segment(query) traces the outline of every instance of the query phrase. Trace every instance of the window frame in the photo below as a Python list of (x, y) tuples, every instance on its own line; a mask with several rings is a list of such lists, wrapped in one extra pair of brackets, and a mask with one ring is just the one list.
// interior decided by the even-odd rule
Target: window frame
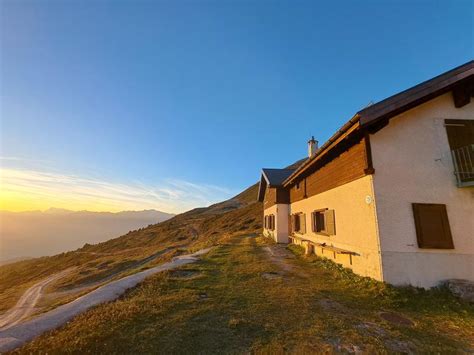
[[(325, 213), (328, 209), (329, 208), (323, 208), (325, 209), (320, 209), (312, 211), (312, 231), (317, 234), (328, 236), (330, 235), (327, 230), (326, 216)], [(324, 224), (324, 229), (318, 230), (317, 221), (317, 215), (318, 215), (322, 216)]]
[(275, 230), (276, 218), (274, 214), (264, 215), (264, 229), (268, 230), (273, 231)]
[[(336, 222), (335, 209), (324, 208), (315, 210), (311, 213), (311, 229), (314, 234), (326, 236), (336, 236)], [(324, 224), (324, 229), (319, 229), (317, 224), (318, 220), (317, 215), (322, 216)]]
[[(290, 215), (292, 219), (291, 223), (292, 233), (306, 234), (307, 232), (306, 219), (306, 214), (303, 212), (297, 212)], [(296, 226), (298, 226), (298, 229), (296, 229)]]
[[(451, 155), (455, 175), (458, 187), (474, 186), (473, 160), (474, 158), (474, 120), (470, 119), (445, 119), (444, 122), (445, 130)], [(465, 130), (458, 131), (458, 127), (464, 127)]]

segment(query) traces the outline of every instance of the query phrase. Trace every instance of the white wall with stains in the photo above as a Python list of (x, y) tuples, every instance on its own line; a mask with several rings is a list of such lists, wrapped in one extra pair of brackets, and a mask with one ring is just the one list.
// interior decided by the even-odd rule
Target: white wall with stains
[[(474, 119), (474, 102), (460, 108), (455, 108), (450, 92), (391, 119), (389, 125), (370, 137), (374, 169), (374, 184), (382, 257), (383, 280), (395, 284), (409, 284), (425, 287), (431, 287), (446, 279), (457, 278), (474, 280), (474, 187), (462, 188), (457, 187), (451, 155), (443, 119)], [(433, 203), (446, 204), (455, 250), (424, 249), (418, 248), (411, 203)]]

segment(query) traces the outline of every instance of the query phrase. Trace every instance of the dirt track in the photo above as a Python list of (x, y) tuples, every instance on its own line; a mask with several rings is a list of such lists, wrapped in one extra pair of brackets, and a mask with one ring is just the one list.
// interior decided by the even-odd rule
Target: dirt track
[(37, 303), (43, 293), (43, 289), (52, 282), (66, 275), (72, 269), (68, 269), (58, 273), (54, 274), (33, 285), (33, 286), (26, 290), (14, 307), (9, 310), (4, 314), (0, 316), (0, 330), (5, 330), (15, 325), (32, 314), (35, 309)]
[(67, 322), (75, 316), (101, 303), (114, 300), (121, 295), (128, 289), (134, 287), (147, 277), (155, 273), (176, 268), (182, 265), (198, 261), (198, 256), (206, 253), (211, 249), (204, 249), (192, 254), (175, 257), (172, 261), (123, 278), (104, 285), (91, 292), (57, 308), (26, 321), (20, 324), (10, 325), (8, 329), (0, 330), (0, 352), (12, 350), (18, 347), (45, 332), (56, 328)]

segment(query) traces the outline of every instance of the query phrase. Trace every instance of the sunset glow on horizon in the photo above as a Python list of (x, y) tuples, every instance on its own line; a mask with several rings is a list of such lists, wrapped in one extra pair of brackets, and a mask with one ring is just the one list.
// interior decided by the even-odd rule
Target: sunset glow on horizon
[(12, 168), (0, 168), (0, 210), (4, 210), (16, 212), (38, 210), (46, 210), (50, 208), (59, 208), (77, 211), (82, 210), (101, 212), (117, 212), (127, 210), (135, 210), (154, 209), (170, 213), (179, 213), (200, 206), (206, 206), (232, 196), (232, 191), (209, 185), (202, 185), (176, 180), (163, 180), (159, 186), (150, 186), (138, 182), (125, 184), (117, 182), (111, 182), (100, 179), (33, 170), (27, 170)]

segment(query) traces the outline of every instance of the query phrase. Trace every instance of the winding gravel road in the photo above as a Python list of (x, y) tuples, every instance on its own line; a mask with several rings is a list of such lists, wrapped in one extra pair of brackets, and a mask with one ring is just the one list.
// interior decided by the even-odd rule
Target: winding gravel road
[(187, 255), (183, 255), (176, 257), (171, 261), (135, 274), (124, 277), (106, 284), (85, 295), (78, 298), (71, 302), (58, 307), (52, 310), (34, 317), (19, 324), (10, 325), (8, 329), (0, 329), (0, 352), (10, 351), (33, 339), (45, 332), (56, 328), (64, 324), (77, 315), (101, 303), (114, 300), (124, 293), (128, 289), (134, 287), (150, 275), (167, 270), (171, 270), (183, 265), (195, 262), (200, 259), (198, 257), (208, 252), (210, 248)]
[(33, 313), (38, 302), (43, 293), (43, 290), (46, 286), (54, 281), (59, 279), (71, 271), (71, 269), (67, 269), (52, 275), (35, 284), (26, 291), (21, 297), (15, 306), (2, 315), (0, 317), (0, 330), (5, 330), (15, 325), (32, 314)]

